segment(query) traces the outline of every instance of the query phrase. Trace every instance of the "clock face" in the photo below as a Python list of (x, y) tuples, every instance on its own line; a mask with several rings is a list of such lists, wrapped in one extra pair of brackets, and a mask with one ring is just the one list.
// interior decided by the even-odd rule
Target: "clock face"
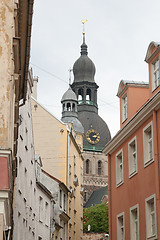
[(100, 135), (96, 130), (92, 129), (91, 129), (87, 131), (86, 136), (87, 141), (92, 144), (97, 144), (98, 143), (100, 139)]

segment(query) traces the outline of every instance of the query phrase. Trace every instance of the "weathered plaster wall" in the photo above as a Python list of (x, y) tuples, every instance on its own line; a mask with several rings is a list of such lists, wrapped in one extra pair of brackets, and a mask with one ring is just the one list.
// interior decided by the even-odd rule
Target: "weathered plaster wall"
[(8, 148), (12, 146), (11, 144), (12, 140), (13, 128), (13, 105), (14, 101), (13, 88), (13, 74), (14, 70), (13, 59), (13, 49), (12, 49), (14, 33), (14, 1), (10, 0), (1, 0), (0, 3), (0, 58), (0, 90), (1, 88), (0, 95), (0, 147), (3, 148)]

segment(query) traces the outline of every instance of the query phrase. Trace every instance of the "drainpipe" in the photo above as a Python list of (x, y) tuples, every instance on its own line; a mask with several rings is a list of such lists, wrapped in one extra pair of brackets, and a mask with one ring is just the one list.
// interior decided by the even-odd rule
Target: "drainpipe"
[(67, 142), (67, 188), (69, 188), (69, 137), (71, 132), (68, 128)]
[[(157, 116), (157, 112), (155, 109), (153, 112), (153, 131), (154, 147), (154, 151), (155, 167), (155, 174), (156, 190), (156, 206), (157, 212), (156, 210), (157, 225), (158, 227), (160, 223), (160, 209), (159, 205), (160, 201), (160, 177), (159, 168), (160, 170), (159, 161), (159, 150), (158, 127)], [(160, 232), (159, 228), (157, 227), (157, 234), (159, 237)]]
[(112, 155), (108, 154), (108, 199), (109, 215), (109, 236), (110, 240), (112, 239), (112, 203), (111, 188), (111, 156)]

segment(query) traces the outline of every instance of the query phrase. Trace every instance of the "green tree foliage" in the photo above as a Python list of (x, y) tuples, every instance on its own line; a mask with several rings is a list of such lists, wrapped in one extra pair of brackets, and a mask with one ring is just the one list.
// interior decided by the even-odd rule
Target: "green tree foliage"
[(83, 211), (83, 232), (88, 232), (88, 225), (90, 225), (90, 232), (92, 232), (103, 233), (103, 232), (107, 233), (109, 232), (108, 213), (108, 206), (106, 203), (102, 203), (95, 206), (92, 206), (88, 208), (84, 208)]

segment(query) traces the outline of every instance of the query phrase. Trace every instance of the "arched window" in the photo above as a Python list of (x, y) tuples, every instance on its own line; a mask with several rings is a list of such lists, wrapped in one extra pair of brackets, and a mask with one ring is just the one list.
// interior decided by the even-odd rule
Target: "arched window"
[(98, 175), (101, 175), (102, 173), (102, 163), (99, 159), (98, 164)]
[(79, 89), (78, 90), (78, 101), (83, 100), (83, 89), (81, 88)]
[(71, 111), (71, 104), (69, 103), (67, 103), (67, 111)]
[(63, 105), (63, 111), (65, 111), (65, 102)]
[(86, 174), (89, 174), (89, 160), (87, 158), (86, 163)]
[(92, 101), (91, 100), (91, 89), (87, 89), (86, 96), (86, 100)]
[(75, 103), (73, 103), (72, 106), (72, 111), (75, 112)]

